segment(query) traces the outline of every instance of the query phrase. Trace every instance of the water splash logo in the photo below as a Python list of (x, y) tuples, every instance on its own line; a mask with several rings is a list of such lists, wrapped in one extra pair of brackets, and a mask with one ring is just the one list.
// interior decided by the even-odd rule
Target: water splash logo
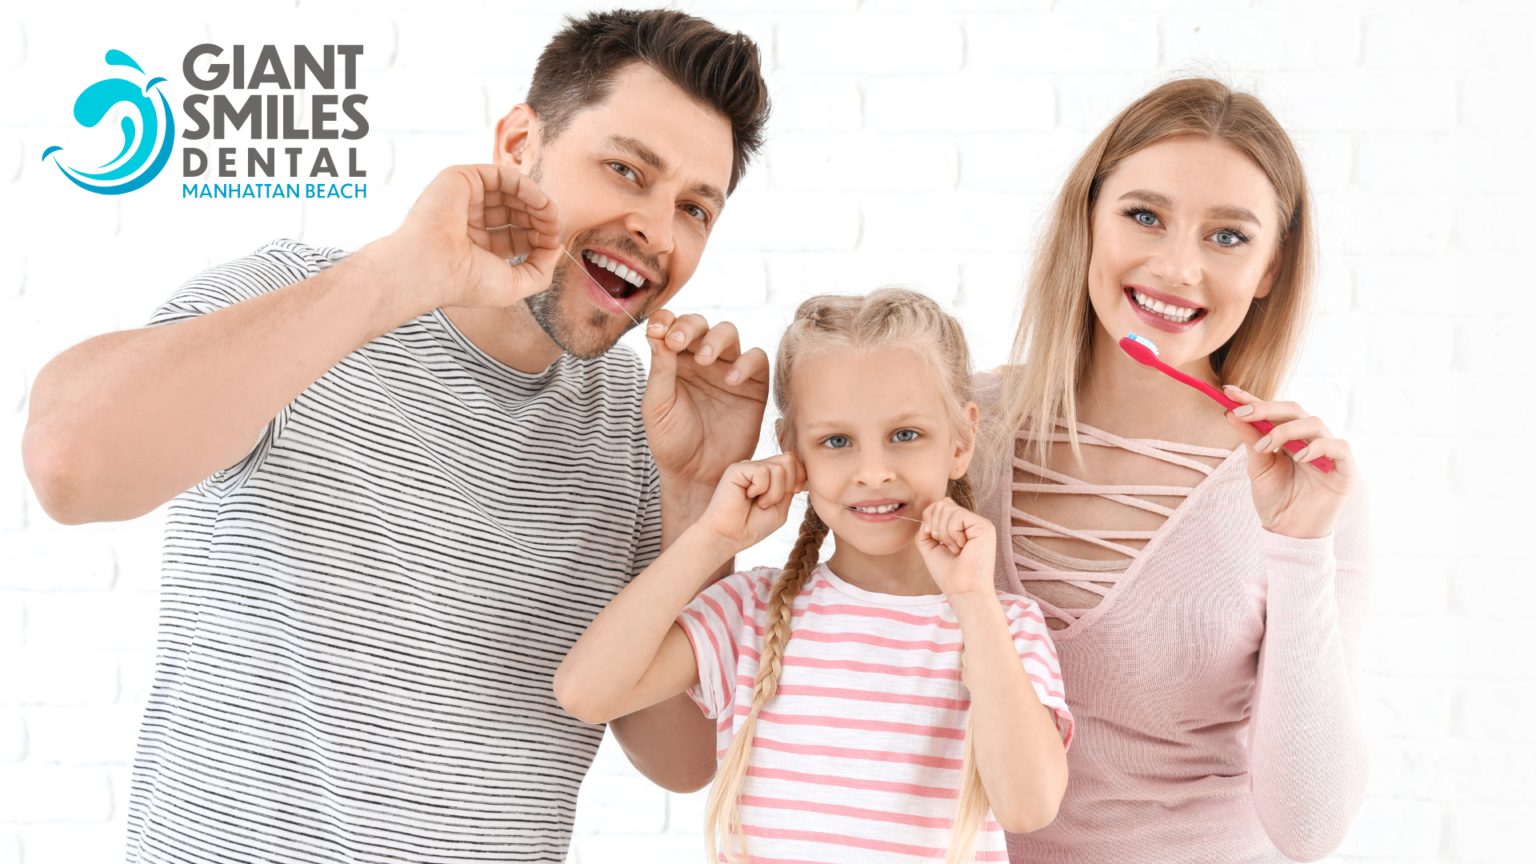
[[(123, 146), (117, 155), (91, 173), (62, 165), (54, 156), (54, 163), (71, 182), (88, 191), (106, 195), (123, 194), (138, 189), (155, 178), (168, 163), (174, 143), (174, 120), (166, 97), (155, 86), (167, 79), (156, 77), (141, 87), (123, 78), (109, 78), (92, 84), (78, 96), (73, 109), (76, 122), (89, 129), (98, 125), (117, 105), (126, 103), (136, 110), (139, 122), (135, 123), (131, 112), (122, 117)], [(124, 52), (113, 49), (106, 52), (105, 59), (108, 65), (132, 68), (147, 77), (140, 66)], [(64, 149), (56, 144), (43, 152), (42, 160)], [(158, 107), (150, 97), (151, 90), (159, 99)]]

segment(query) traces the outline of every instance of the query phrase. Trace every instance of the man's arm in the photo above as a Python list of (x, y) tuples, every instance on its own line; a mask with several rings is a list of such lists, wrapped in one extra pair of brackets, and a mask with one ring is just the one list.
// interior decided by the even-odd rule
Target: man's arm
[[(752, 458), (759, 435), (768, 391), (768, 362), (762, 349), (741, 350), (736, 329), (727, 322), (711, 328), (700, 315), (675, 316), (661, 309), (649, 321), (646, 340), (654, 350), (643, 408), (649, 442), (661, 476), (662, 550), (666, 548), (703, 514), (727, 465)], [(690, 793), (711, 781), (716, 767), (716, 727), (684, 693), (651, 707), (612, 721), (609, 726), (633, 765), (645, 776), (669, 791)], [(706, 587), (735, 569), (729, 560), (705, 582)]]
[[(529, 180), (508, 167), (471, 166), (446, 169), (429, 185), (398, 232), (364, 247), (345, 261), (309, 279), (184, 322), (102, 335), (69, 349), (45, 366), (33, 384), (22, 448), (24, 467), (46, 513), (62, 523), (127, 520), (144, 514), (248, 453), (266, 424), (301, 392), (357, 347), (426, 311), (445, 305), (507, 305), (546, 287), (558, 256), (559, 223), (553, 203)], [(484, 227), (517, 220), (532, 230), (487, 232)], [(525, 253), (530, 257), (515, 269), (504, 260)]]

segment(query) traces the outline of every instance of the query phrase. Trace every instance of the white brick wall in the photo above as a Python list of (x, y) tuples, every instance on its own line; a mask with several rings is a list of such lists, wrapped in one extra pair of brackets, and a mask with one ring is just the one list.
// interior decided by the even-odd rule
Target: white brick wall
[[(1536, 468), (1516, 439), (1536, 419), (1529, 382), (1530, 204), (1536, 181), (1528, 135), (1536, 121), (1536, 4), (1526, 0), (958, 0), (719, 0), (679, 4), (760, 40), (776, 101), (771, 143), (732, 201), (699, 274), (674, 306), (737, 321), (747, 342), (771, 349), (793, 305), (805, 294), (903, 281), (926, 289), (962, 316), (983, 365), (1002, 361), (1037, 220), (1074, 155), (1120, 106), (1158, 82), (1182, 73), (1212, 71), (1258, 92), (1287, 124), (1304, 152), (1319, 200), (1324, 256), (1321, 307), (1292, 392), (1354, 442), (1370, 476), (1379, 563), (1362, 698), (1373, 747), (1370, 799), (1336, 861), (1502, 863), (1532, 858), (1515, 834), (1536, 816), (1536, 678), (1531, 670), (1536, 574), (1523, 547)], [(121, 850), (133, 732), (151, 673), (160, 517), (67, 530), (48, 521), (26, 484), (18, 455), (30, 379), (58, 351), (94, 333), (136, 325), (188, 275), (280, 235), (351, 247), (392, 230), (427, 179), (446, 163), (486, 159), (492, 122), (521, 97), (537, 51), (563, 14), (588, 5), (562, 2), (270, 0), (198, 5), (173, 1), (109, 5), (0, 3), (0, 429), (0, 864), (116, 860)], [(362, 143), (368, 201), (180, 201), (177, 183), (165, 179), (118, 200), (65, 186), (39, 155), (74, 132), (67, 110), (108, 47), (126, 50), (182, 96), (181, 52), (204, 39), (226, 44), (357, 42), (367, 46), (358, 70), (372, 132)], [(605, 746), (582, 792), (572, 858), (584, 864), (695, 860), (703, 795), (667, 795), (640, 778), (613, 746)], [(742, 560), (777, 562), (787, 542), (779, 536)]]

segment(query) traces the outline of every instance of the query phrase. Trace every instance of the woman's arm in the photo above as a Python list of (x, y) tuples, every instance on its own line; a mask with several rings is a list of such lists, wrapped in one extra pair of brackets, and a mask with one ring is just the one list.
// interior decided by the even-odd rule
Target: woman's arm
[[(1267, 574), (1265, 626), (1250, 728), (1250, 772), (1255, 810), (1270, 839), (1285, 856), (1302, 862), (1321, 859), (1339, 846), (1364, 799), (1368, 757), (1358, 706), (1358, 653), (1366, 610), (1370, 573), (1367, 530), (1361, 496), (1350, 497), (1359, 473), (1349, 443), (1334, 436), (1324, 423), (1294, 403), (1264, 402), (1232, 386), (1226, 393), (1241, 405), (1227, 414), (1231, 425), (1249, 447), (1249, 473), (1254, 503), (1264, 531), (1260, 538)], [(1332, 458), (1335, 468), (1326, 474), (1305, 463), (1322, 455)], [(1293, 456), (1280, 448), (1288, 439), (1308, 442), (1305, 450)], [(1267, 436), (1249, 424), (1259, 418), (1276, 424)]]
[(1020, 659), (1005, 614), (993, 587), (994, 528), (988, 520), (945, 499), (930, 506), (924, 514), (924, 527), (919, 530), (918, 543), (930, 571), (958, 617), (964, 643), (964, 680), (971, 694), (970, 729), (977, 767), (995, 819), (1006, 832), (1023, 833), (1042, 828), (1054, 819), (1066, 786), (1068, 772), (1064, 745), (1051, 711), (1043, 705)]
[(792, 498), (804, 481), (803, 467), (791, 453), (761, 461), (738, 463), (727, 468), (704, 515), (614, 598), (582, 635), (554, 675), (555, 697), (568, 712), (585, 722), (602, 723), (655, 704), (698, 683), (699, 675), (692, 646), (676, 619), (720, 564), (784, 524)]
[(1365, 508), (1357, 493), (1329, 538), (1305, 541), (1266, 532), (1262, 539), (1269, 584), (1264, 637), (1250, 731), (1251, 775), (1255, 809), (1270, 839), (1284, 855), (1300, 862), (1325, 858), (1341, 844), (1364, 799), (1368, 768), (1368, 752), (1359, 712), (1359, 656), (1367, 610), (1371, 572)]

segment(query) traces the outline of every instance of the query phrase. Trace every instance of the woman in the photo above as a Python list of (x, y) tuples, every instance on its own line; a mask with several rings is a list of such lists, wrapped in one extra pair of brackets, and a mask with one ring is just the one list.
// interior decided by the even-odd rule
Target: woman
[[(1011, 365), (992, 381), (992, 488), (982, 507), (1011, 542), (998, 543), (1000, 588), (1037, 599), (1053, 629), (1080, 736), (1069, 756), (1070, 783), (1057, 820), (1042, 831), (1008, 838), (1014, 862), (1272, 862), (1321, 859), (1339, 845), (1364, 796), (1367, 755), (1354, 697), (1369, 575), (1363, 507), (1349, 497), (1357, 472), (1348, 445), (1295, 404), (1271, 401), (1299, 346), (1310, 298), (1314, 257), (1311, 204), (1302, 166), (1285, 132), (1256, 98), (1195, 78), (1161, 86), (1124, 110), (1078, 160), (1058, 200), (1033, 271)], [(1152, 339), (1169, 365), (1226, 390), (1241, 407), (1229, 413), (1202, 394), (1128, 358), (1116, 343), (1130, 331)], [(1291, 438), (1309, 443), (1300, 462), (1280, 446)], [(1331, 473), (1304, 463), (1322, 456), (1334, 460)], [(1248, 423), (1259, 418), (1277, 425), (1268, 437)]]

